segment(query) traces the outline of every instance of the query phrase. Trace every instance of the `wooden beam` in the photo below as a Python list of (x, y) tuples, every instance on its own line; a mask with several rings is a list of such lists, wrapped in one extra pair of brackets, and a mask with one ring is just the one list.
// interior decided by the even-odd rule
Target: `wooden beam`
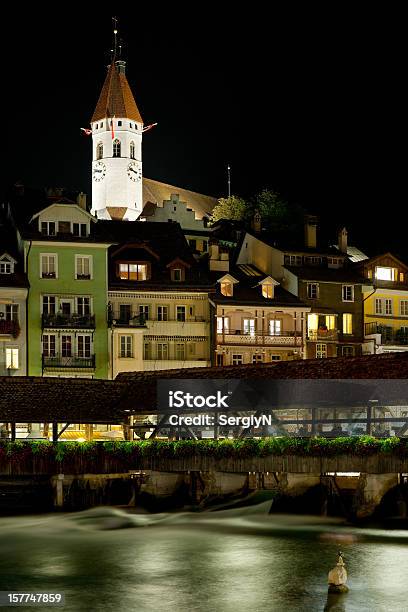
[(58, 440), (58, 423), (56, 422), (52, 422), (52, 438), (53, 442), (57, 442)]
[(16, 424), (17, 423), (13, 422), (9, 425), (11, 425), (11, 440), (14, 441), (16, 440)]

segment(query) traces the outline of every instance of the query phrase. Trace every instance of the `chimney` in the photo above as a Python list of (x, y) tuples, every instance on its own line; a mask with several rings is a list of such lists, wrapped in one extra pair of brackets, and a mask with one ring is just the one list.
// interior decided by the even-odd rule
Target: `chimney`
[(305, 246), (312, 249), (317, 247), (317, 227), (318, 217), (311, 215), (305, 215)]
[(87, 197), (85, 193), (81, 192), (77, 195), (77, 203), (82, 209), (86, 211), (87, 210), (86, 201)]
[(261, 216), (258, 210), (256, 210), (251, 223), (253, 229), (255, 233), (257, 233), (261, 232)]
[(347, 231), (345, 227), (343, 227), (338, 233), (338, 247), (340, 252), (344, 254), (347, 254), (348, 239), (348, 235)]

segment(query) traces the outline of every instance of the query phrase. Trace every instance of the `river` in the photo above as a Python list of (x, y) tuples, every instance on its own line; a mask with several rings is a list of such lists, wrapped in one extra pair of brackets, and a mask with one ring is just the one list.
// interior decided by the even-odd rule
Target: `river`
[[(249, 508), (197, 514), (131, 515), (118, 509), (100, 508), (72, 514), (7, 517), (0, 518), (0, 590), (19, 591), (60, 591), (65, 593), (65, 612), (94, 611), (187, 612), (290, 612), (298, 610), (344, 612), (408, 612), (408, 531), (396, 531), (352, 528), (319, 518), (268, 515), (269, 502)], [(349, 593), (327, 600), (327, 572), (335, 564), (339, 547), (343, 551), (349, 575)], [(50, 610), (42, 605), (37, 610)]]

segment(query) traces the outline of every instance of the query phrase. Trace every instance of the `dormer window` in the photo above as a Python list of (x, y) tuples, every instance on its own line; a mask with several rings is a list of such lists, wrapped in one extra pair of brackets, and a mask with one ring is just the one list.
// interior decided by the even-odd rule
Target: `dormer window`
[(100, 143), (98, 143), (96, 151), (96, 159), (99, 160), (103, 158), (103, 145), (100, 141)]
[(233, 283), (229, 281), (223, 281), (225, 282), (221, 282), (220, 286), (222, 295), (229, 297), (232, 297), (233, 295)]
[(375, 271), (375, 277), (377, 280), (390, 281), (396, 281), (398, 277), (398, 272), (397, 268), (376, 266)]
[(75, 236), (82, 237), (86, 237), (87, 235), (87, 224), (85, 223), (73, 223), (73, 235)]
[(135, 159), (135, 145), (133, 141), (130, 144), (130, 157), (131, 159)]
[(55, 236), (56, 234), (56, 223), (54, 222), (42, 222), (41, 225), (41, 234), (49, 236)]
[(121, 143), (119, 139), (115, 139), (113, 142), (113, 157), (119, 158), (120, 156), (121, 158)]
[(274, 293), (273, 286), (274, 285), (266, 283), (262, 285), (262, 296), (265, 298), (271, 299), (274, 297)]
[(118, 277), (122, 280), (144, 281), (148, 279), (149, 275), (149, 263), (138, 263), (122, 262), (118, 264)]
[(4, 255), (0, 260), (0, 274), (13, 274), (14, 272), (14, 267), (15, 261), (7, 256), (8, 255)]
[(171, 272), (172, 280), (175, 281), (182, 281), (182, 272), (183, 272), (181, 268), (173, 268)]

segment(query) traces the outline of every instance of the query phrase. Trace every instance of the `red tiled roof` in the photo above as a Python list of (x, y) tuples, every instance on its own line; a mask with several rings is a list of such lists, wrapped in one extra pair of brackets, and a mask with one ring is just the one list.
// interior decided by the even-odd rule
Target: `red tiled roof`
[(94, 113), (91, 121), (94, 122), (109, 117), (121, 117), (131, 119), (140, 123), (144, 123), (138, 109), (132, 92), (124, 72), (120, 72), (114, 61), (110, 66)]

